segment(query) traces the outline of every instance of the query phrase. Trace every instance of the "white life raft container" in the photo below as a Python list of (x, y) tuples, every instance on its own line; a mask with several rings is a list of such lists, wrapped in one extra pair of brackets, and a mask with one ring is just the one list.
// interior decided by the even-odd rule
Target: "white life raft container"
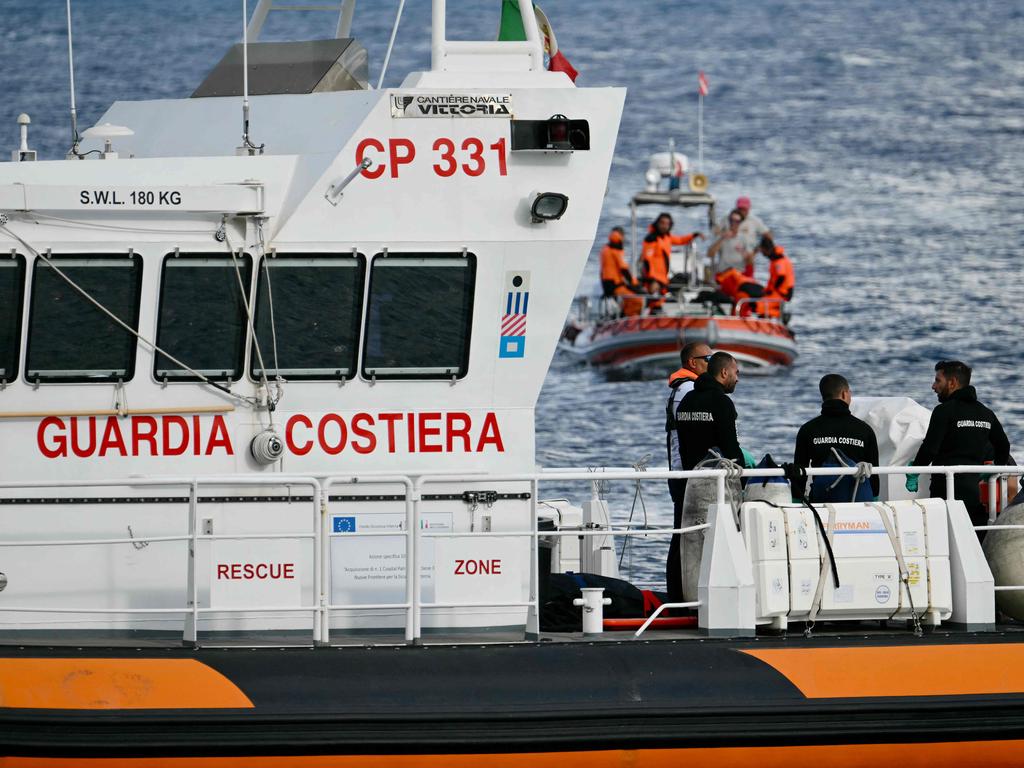
[[(881, 503), (852, 503), (815, 506), (824, 528), (829, 532), (840, 583), (836, 586), (822, 537), (809, 508), (801, 505), (776, 506), (752, 501), (741, 506), (741, 529), (752, 563), (756, 597), (756, 622), (784, 628), (789, 621), (911, 619), (915, 613), (924, 623), (935, 625), (952, 615), (952, 597), (946, 504), (938, 498)], [(903, 569), (908, 574), (906, 583), (900, 578)], [(815, 608), (820, 579), (824, 580)]]

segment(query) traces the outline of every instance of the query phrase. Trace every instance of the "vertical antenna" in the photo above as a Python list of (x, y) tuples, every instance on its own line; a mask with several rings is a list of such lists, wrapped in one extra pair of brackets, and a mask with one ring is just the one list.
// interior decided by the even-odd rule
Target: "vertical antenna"
[(264, 145), (256, 146), (251, 140), (249, 135), (250, 113), (250, 108), (248, 94), (248, 23), (247, 0), (242, 0), (242, 17), (243, 39), (242, 51), (243, 59), (243, 131), (242, 144), (239, 149), (241, 154), (262, 154)]
[(78, 157), (80, 138), (77, 129), (77, 117), (75, 91), (74, 70), (74, 65), (73, 60), (71, 0), (66, 0), (67, 31), (69, 71), (70, 89), (70, 107), (72, 142), (71, 148), (68, 154)]

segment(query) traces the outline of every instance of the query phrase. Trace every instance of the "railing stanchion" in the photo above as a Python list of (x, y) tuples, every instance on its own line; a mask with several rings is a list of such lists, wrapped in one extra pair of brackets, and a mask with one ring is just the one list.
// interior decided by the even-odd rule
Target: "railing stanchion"
[(955, 475), (955, 471), (949, 471), (945, 473), (946, 479), (946, 500), (951, 501), (955, 500), (955, 488), (954, 490)]
[(314, 646), (329, 644), (329, 615), (327, 609), (329, 602), (325, 576), (326, 558), (327, 551), (324, 542), (328, 540), (326, 534), (328, 512), (325, 493), (319, 483), (313, 489), (314, 538), (313, 551), (314, 594), (313, 633)]
[[(537, 510), (537, 502), (539, 486), (538, 480), (534, 477), (531, 481), (531, 525), (532, 535), (531, 539), (530, 582), (530, 605), (525, 633), (526, 639), (533, 640), (539, 639), (540, 629), (539, 623), (540, 601), (540, 580), (541, 576), (539, 566), (539, 528)], [(543, 574), (546, 579), (547, 574)]]
[(419, 477), (413, 482), (407, 482), (406, 496), (407, 530), (406, 550), (407, 600), (409, 607), (406, 631), (406, 642), (412, 644), (419, 643), (421, 628), (421, 592), (419, 558), (420, 537), (419, 532), (419, 501), (421, 494)]
[(726, 502), (725, 494), (726, 488), (726, 476), (724, 470), (719, 470), (720, 474), (717, 475), (716, 480), (717, 500), (717, 504), (725, 504)]
[(987, 481), (988, 487), (988, 517), (987, 521), (990, 525), (996, 520), (999, 498), (999, 483), (998, 476), (992, 474)]
[(197, 481), (193, 480), (189, 485), (188, 532), (188, 556), (187, 589), (190, 613), (186, 615), (183, 642), (186, 646), (195, 646), (197, 642), (198, 608), (198, 591), (196, 567), (198, 539), (197, 518)]

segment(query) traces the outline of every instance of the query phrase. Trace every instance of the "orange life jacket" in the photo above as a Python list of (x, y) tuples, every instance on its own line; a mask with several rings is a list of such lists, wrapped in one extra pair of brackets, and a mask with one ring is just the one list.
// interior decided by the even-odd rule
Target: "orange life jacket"
[(718, 284), (721, 291), (723, 293), (735, 302), (740, 292), (740, 286), (748, 280), (744, 274), (735, 268), (730, 268), (715, 275), (715, 279)]
[[(752, 281), (745, 275), (734, 267), (716, 275), (715, 278), (719, 285), (721, 292), (730, 297), (735, 305), (745, 299), (759, 299), (767, 295), (764, 287), (757, 283)], [(756, 301), (752, 302), (746, 302), (740, 307), (739, 314), (744, 317), (754, 314), (763, 315), (767, 310), (768, 306), (765, 302)]]
[(677, 379), (683, 379), (696, 380), (699, 375), (689, 369), (684, 367), (677, 370), (670, 375), (668, 381), (670, 387)]

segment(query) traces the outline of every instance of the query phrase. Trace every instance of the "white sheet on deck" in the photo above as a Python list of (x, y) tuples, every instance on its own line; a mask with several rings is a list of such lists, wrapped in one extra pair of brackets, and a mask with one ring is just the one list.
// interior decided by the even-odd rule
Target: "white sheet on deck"
[(855, 397), (851, 404), (851, 413), (871, 425), (878, 440), (880, 466), (899, 466), (909, 464), (916, 455), (926, 433), (931, 414), (929, 410), (908, 397)]

